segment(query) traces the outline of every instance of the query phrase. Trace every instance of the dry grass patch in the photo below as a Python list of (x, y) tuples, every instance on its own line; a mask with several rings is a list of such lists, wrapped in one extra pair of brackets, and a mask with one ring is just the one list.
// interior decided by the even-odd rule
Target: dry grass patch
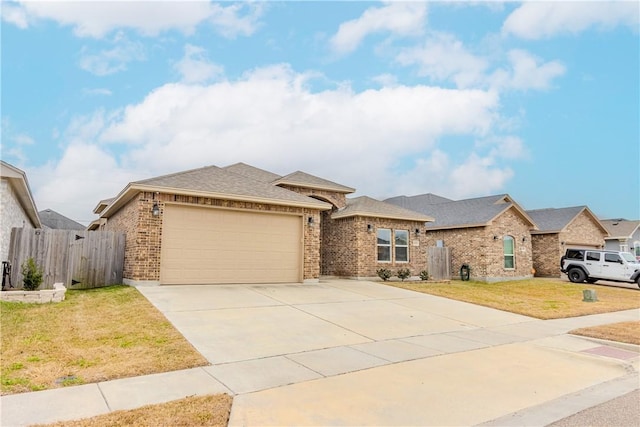
[(206, 359), (198, 353), (151, 303), (134, 288), (125, 286), (113, 286), (89, 290), (67, 291), (66, 300), (60, 303), (46, 304), (0, 303), (0, 309), (2, 362), (1, 367), (1, 386), (2, 394), (26, 392), (176, 370), (207, 365)]
[[(498, 309), (541, 319), (549, 319), (562, 318), (640, 308), (640, 294), (639, 290), (580, 284), (576, 284), (559, 280), (534, 278), (533, 279), (492, 283), (468, 281), (453, 281), (449, 283), (395, 282), (384, 282), (385, 284)], [(596, 289), (598, 302), (583, 302), (583, 291), (587, 289)]]
[(228, 422), (232, 398), (225, 394), (211, 396), (190, 397), (162, 404), (150, 405), (133, 410), (115, 412), (81, 420), (61, 422), (47, 425), (47, 427), (113, 427), (120, 426), (143, 427), (153, 426), (157, 427), (192, 426), (226, 426)]
[(628, 321), (591, 327), (581, 328), (570, 331), (571, 334), (626, 343), (640, 345), (640, 321)]

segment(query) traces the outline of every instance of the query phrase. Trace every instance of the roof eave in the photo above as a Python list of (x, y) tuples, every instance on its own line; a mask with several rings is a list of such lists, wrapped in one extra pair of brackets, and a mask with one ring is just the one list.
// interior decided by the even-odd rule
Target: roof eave
[(442, 230), (456, 229), (463, 228), (468, 228), (485, 227), (490, 225), (490, 223), (474, 223), (470, 224), (449, 225), (445, 226), (427, 226), (427, 231)]
[(348, 187), (343, 187), (339, 188), (330, 186), (316, 185), (306, 183), (302, 183), (291, 181), (281, 180), (277, 180), (272, 183), (277, 186), (282, 185), (286, 185), (303, 188), (311, 189), (315, 189), (327, 191), (331, 191), (346, 194), (353, 194), (356, 190), (352, 188)]
[(413, 221), (418, 222), (433, 222), (434, 218), (426, 216), (415, 217), (399, 215), (381, 214), (374, 213), (363, 211), (352, 211), (354, 212), (343, 213), (337, 212), (331, 215), (332, 219), (339, 219), (352, 217), (357, 216), (372, 218), (379, 218), (399, 220)]

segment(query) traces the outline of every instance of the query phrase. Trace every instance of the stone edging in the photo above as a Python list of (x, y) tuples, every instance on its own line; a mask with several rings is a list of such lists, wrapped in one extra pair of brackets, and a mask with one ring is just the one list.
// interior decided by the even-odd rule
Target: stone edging
[(55, 302), (60, 302), (65, 299), (66, 287), (61, 283), (56, 283), (53, 285), (54, 289), (48, 289), (36, 291), (14, 290), (4, 291), (0, 292), (0, 300), (10, 302), (36, 303), (39, 304)]

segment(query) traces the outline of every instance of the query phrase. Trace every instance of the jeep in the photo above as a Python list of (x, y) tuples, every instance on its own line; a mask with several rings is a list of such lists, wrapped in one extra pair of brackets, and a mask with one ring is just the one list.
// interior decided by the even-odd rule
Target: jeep
[(636, 283), (640, 289), (640, 264), (632, 254), (625, 252), (612, 251), (608, 250), (584, 249), (567, 249), (565, 254), (561, 259), (561, 271), (566, 274), (571, 282), (577, 283), (581, 283), (585, 281), (589, 283), (594, 283), (598, 280), (604, 280), (620, 282)]

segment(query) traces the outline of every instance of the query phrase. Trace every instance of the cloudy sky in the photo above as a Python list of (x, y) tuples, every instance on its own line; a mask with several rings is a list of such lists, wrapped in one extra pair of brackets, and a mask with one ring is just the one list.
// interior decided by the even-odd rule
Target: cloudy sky
[(302, 170), (358, 189), (357, 194), (381, 198), (430, 192), (453, 199), (508, 193), (526, 209), (587, 205), (602, 218), (640, 219), (639, 78), (639, 2), (312, 2), (104, 1), (64, 2), (1, 1), (2, 12), (2, 159), (26, 171), (38, 209), (50, 208), (85, 224), (96, 217), (91, 211), (100, 199), (115, 196), (128, 182), (197, 167), (244, 162), (281, 174)]

